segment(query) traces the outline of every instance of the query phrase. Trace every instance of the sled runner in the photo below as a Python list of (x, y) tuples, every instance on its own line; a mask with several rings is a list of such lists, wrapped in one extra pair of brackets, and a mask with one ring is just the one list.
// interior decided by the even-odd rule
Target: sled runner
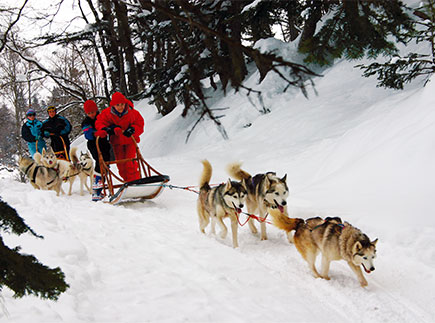
[[(152, 199), (158, 196), (163, 190), (165, 185), (170, 179), (170, 177), (162, 174), (149, 165), (144, 159), (141, 154), (135, 139), (132, 137), (136, 150), (136, 157), (127, 159), (111, 161), (104, 161), (99, 146), (99, 137), (97, 137), (96, 141), (102, 179), (104, 184), (103, 189), (104, 194), (109, 197), (108, 203), (115, 204), (129, 200), (137, 200)], [(137, 161), (139, 168), (141, 178), (133, 181), (127, 182), (124, 181), (118, 176), (111, 171), (109, 167), (111, 164), (131, 162), (132, 161)], [(114, 178), (120, 182), (120, 184), (114, 184)]]

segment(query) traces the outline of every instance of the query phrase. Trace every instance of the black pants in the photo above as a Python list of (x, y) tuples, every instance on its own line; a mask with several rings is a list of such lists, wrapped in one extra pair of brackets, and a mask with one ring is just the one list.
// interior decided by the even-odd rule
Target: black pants
[[(100, 165), (98, 155), (98, 151), (96, 145), (96, 140), (90, 140), (87, 142), (87, 146), (92, 156), (95, 161), (95, 172), (101, 174), (100, 167)], [(106, 162), (111, 160), (111, 146), (109, 142), (105, 139), (100, 138), (99, 141), (99, 147), (104, 161), (106, 161)]]

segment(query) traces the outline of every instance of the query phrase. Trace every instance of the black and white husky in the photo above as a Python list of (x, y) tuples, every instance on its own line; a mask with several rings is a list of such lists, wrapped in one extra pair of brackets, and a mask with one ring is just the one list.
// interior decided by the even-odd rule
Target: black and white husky
[[(248, 191), (247, 204), (248, 213), (255, 214), (264, 219), (271, 209), (278, 209), (282, 214), (287, 214), (287, 199), (289, 192), (286, 180), (286, 175), (281, 178), (277, 176), (275, 172), (270, 172), (259, 174), (252, 176), (247, 172), (241, 169), (241, 163), (233, 163), (227, 166), (227, 170), (231, 177), (232, 177), (243, 182)], [(267, 240), (266, 225), (265, 220), (260, 222), (261, 230), (261, 240)], [(257, 230), (252, 218), (249, 218), (249, 225), (252, 233), (256, 234)]]
[(200, 188), (199, 197), (197, 203), (197, 208), (199, 219), (199, 224), (201, 232), (205, 233), (205, 229), (211, 220), (211, 232), (215, 234), (215, 223), (217, 222), (221, 229), (221, 238), (225, 238), (228, 231), (223, 221), (224, 218), (229, 217), (231, 221), (232, 237), (233, 248), (238, 247), (238, 216), (244, 206), (246, 200), (247, 194), (246, 188), (242, 183), (229, 180), (227, 182), (215, 187), (211, 188), (209, 184), (212, 173), (212, 166), (207, 160), (203, 160), (203, 170), (199, 184)]

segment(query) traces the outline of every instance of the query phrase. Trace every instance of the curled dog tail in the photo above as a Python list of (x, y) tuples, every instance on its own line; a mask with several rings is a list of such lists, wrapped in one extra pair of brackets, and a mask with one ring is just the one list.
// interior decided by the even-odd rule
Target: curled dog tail
[(35, 161), (37, 164), (38, 165), (42, 165), (42, 155), (38, 152), (36, 152), (33, 157)]
[(248, 179), (251, 178), (251, 175), (247, 172), (241, 169), (241, 166), (242, 164), (238, 162), (234, 162), (236, 163), (229, 164), (227, 167), (227, 171), (229, 175), (235, 179), (240, 181), (244, 179)]
[(79, 160), (76, 155), (77, 147), (72, 147), (70, 150), (70, 159), (73, 163), (74, 165), (78, 164)]
[(212, 167), (208, 160), (204, 160), (202, 161), (203, 167), (203, 171), (200, 179), (199, 186), (201, 190), (204, 187), (209, 187), (209, 183), (212, 175)]
[(277, 209), (272, 209), (268, 211), (270, 212), (269, 213), (272, 217), (272, 221), (275, 226), (287, 232), (289, 232), (296, 229), (297, 228), (299, 224), (304, 223), (304, 220), (299, 218), (290, 218), (285, 215), (280, 211)]

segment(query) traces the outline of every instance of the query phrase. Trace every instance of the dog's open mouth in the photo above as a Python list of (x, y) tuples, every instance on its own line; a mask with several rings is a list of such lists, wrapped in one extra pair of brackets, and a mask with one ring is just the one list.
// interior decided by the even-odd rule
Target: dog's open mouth
[(281, 213), (284, 213), (284, 207), (281, 205), (275, 200), (274, 199), (275, 205), (274, 209), (275, 208), (278, 208)]
[(363, 267), (366, 273), (370, 274), (372, 272), (366, 268), (364, 264), (362, 264)]

